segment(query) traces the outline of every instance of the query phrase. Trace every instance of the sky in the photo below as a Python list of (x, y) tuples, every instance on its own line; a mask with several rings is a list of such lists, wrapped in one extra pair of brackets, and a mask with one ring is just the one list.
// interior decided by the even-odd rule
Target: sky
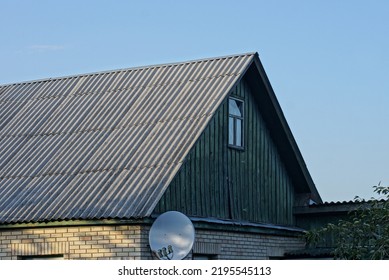
[(122, 0), (108, 1), (84, 1), (0, 0), (0, 84), (10, 83), (93, 72), (251, 52), (257, 51), (315, 184), (324, 201), (348, 201), (357, 196), (368, 199), (374, 195), (372, 186), (379, 184), (389, 186), (389, 180), (389, 1), (327, 0), (286, 1), (252, 0), (140, 1)]

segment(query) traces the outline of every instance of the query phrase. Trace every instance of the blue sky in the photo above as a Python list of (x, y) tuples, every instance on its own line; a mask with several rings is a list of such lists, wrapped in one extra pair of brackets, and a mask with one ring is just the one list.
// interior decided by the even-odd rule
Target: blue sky
[(0, 84), (138, 66), (257, 51), (316, 185), (325, 201), (351, 200), (357, 195), (369, 199), (373, 194), (371, 187), (376, 184), (389, 185), (389, 35), (389, 1), (328, 0), (324, 1), (265, 1), (231, 0), (163, 1), (40, 1), (0, 0), (1, 13), (0, 22)]

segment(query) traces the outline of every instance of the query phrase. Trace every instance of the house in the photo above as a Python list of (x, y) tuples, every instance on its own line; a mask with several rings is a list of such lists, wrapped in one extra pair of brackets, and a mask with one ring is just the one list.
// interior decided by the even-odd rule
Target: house
[(69, 259), (152, 259), (148, 241), (148, 232), (153, 221), (159, 214), (171, 210), (177, 210), (187, 215), (195, 225), (196, 235), (194, 247), (188, 258), (240, 259), (265, 259), (282, 257), (286, 252), (304, 249), (303, 229), (298, 227), (294, 207), (322, 202), (256, 52), (222, 57), (41, 80), (0, 86), (0, 259), (60, 258)]

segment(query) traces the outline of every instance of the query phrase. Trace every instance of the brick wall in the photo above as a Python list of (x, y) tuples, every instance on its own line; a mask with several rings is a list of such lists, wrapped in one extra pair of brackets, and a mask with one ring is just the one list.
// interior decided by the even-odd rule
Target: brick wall
[[(0, 229), (0, 259), (17, 259), (24, 256), (59, 255), (66, 259), (153, 259), (148, 244), (148, 236), (149, 226), (133, 225), (105, 225), (103, 226), (69, 226), (38, 228), (14, 229)], [(207, 230), (197, 229), (193, 254), (209, 255), (217, 259), (266, 259), (270, 257), (281, 257), (285, 251), (303, 249), (305, 244), (301, 238), (228, 231)], [(187, 257), (192, 259), (192, 253)]]
[(271, 235), (266, 235), (254, 233), (246, 233), (222, 231), (198, 230), (196, 233), (196, 243), (193, 252), (196, 254), (214, 255), (214, 258), (219, 259), (264, 259), (282, 257), (286, 251), (300, 250), (305, 248), (305, 243), (302, 238)]
[(22, 256), (49, 255), (62, 255), (66, 259), (143, 259), (142, 254), (149, 251), (148, 246), (148, 240), (144, 238), (145, 234), (140, 226), (132, 225), (121, 225), (119, 226), (79, 226), (17, 229), (12, 229), (8, 230), (0, 229), (0, 259), (16, 259)]

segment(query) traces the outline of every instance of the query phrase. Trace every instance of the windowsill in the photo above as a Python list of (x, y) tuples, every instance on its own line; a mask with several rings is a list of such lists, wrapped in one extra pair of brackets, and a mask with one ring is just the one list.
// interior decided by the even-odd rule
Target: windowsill
[(244, 147), (242, 146), (237, 146), (229, 144), (228, 143), (228, 148), (235, 149), (235, 150), (244, 151)]

